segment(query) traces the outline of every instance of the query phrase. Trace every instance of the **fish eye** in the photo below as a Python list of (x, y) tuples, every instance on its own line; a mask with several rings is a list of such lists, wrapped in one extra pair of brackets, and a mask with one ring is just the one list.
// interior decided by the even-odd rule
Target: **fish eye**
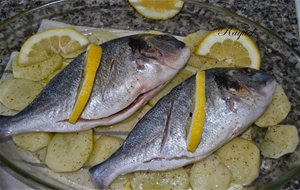
[(239, 90), (240, 89), (240, 85), (238, 81), (233, 78), (229, 76), (220, 75), (216, 75), (215, 77), (215, 81), (219, 87), (227, 89), (231, 91), (235, 91), (234, 92)]
[(147, 44), (145, 41), (139, 38), (137, 38), (131, 37), (129, 40), (128, 44), (132, 50), (133, 52), (143, 50), (141, 49), (146, 49), (148, 45)]
[(160, 51), (152, 45), (149, 45), (145, 40), (141, 39), (138, 39), (133, 37), (131, 38), (130, 39), (128, 45), (130, 46), (133, 52), (137, 52), (141, 54), (143, 56), (147, 58), (153, 59), (157, 59), (162, 55)]

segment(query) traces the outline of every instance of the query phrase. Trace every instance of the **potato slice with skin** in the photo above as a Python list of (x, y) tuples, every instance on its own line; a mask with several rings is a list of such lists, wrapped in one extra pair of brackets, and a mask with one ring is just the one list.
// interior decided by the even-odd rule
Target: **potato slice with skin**
[(187, 189), (187, 188), (189, 184), (189, 180), (188, 175), (186, 170), (182, 168), (177, 169), (168, 171), (146, 172), (136, 172), (133, 174), (133, 178), (131, 180), (132, 189), (134, 190), (147, 189), (155, 189), (157, 190), (161, 189), (178, 190)]
[(73, 133), (59, 133), (55, 134), (50, 143), (48, 147), (45, 162), (48, 167), (55, 172), (70, 172), (75, 171), (81, 168), (84, 164), (88, 158), (93, 148), (93, 131), (91, 130), (81, 132)]
[(6, 79), (8, 80), (3, 80), (3, 81), (0, 85), (0, 102), (5, 106), (10, 109), (17, 110), (19, 111), (24, 109), (28, 104), (32, 102), (34, 98), (38, 95), (43, 88), (43, 84), (40, 82), (35, 82), (23, 79)]
[(12, 138), (15, 144), (19, 147), (29, 151), (34, 152), (39, 150), (47, 146), (50, 142), (53, 135), (52, 133), (38, 132), (37, 133), (33, 133), (21, 134), (13, 136), (13, 138)]
[(21, 78), (34, 81), (38, 81), (42, 80), (46, 78), (52, 73), (54, 72), (62, 66), (63, 59), (62, 58), (60, 55), (54, 55), (54, 56), (47, 60), (31, 65), (26, 66), (22, 66), (18, 65), (17, 61), (14, 61), (12, 65), (13, 69), (13, 74), (15, 78)]
[(299, 138), (296, 126), (292, 125), (279, 125), (275, 126), (269, 127), (261, 144), (260, 147), (261, 152), (263, 156), (271, 158), (278, 158), (286, 154), (294, 152), (297, 147), (299, 143)]
[(280, 123), (288, 114), (291, 108), (291, 104), (288, 99), (281, 85), (277, 83), (277, 87), (271, 103), (260, 118), (257, 120), (256, 120), (255, 124), (260, 127), (266, 127), (276, 125)]
[(194, 164), (191, 169), (190, 174), (190, 183), (191, 185), (194, 190), (205, 190), (209, 189), (212, 190), (221, 190), (226, 189), (228, 188), (231, 181), (231, 171), (222, 163), (220, 161), (213, 153), (212, 155)]
[(123, 141), (124, 140), (118, 137), (108, 136), (102, 136), (95, 142), (93, 150), (89, 157), (89, 158), (85, 164), (86, 165), (93, 166), (102, 162), (108, 158), (122, 145)]
[(252, 141), (247, 140), (237, 137), (232, 140), (216, 151), (215, 155), (216, 154), (222, 163), (226, 165), (232, 173), (232, 182), (237, 184), (248, 185), (252, 183), (259, 175), (260, 159), (260, 154), (259, 150), (256, 146)]

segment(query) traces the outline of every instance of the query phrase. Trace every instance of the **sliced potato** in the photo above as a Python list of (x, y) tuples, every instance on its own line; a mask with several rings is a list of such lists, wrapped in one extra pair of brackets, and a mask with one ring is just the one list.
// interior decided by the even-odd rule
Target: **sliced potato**
[(108, 41), (118, 38), (118, 37), (119, 36), (114, 33), (104, 29), (94, 29), (96, 30), (92, 30), (91, 33), (88, 37), (88, 39), (89, 39), (91, 43), (101, 44)]
[(63, 68), (59, 68), (59, 69), (50, 74), (46, 79), (45, 78), (46, 83), (51, 82), (49, 81), (53, 78), (59, 73), (63, 70)]
[(195, 74), (196, 73), (189, 70), (185, 69), (183, 69), (179, 71), (177, 75), (173, 78), (171, 82), (177, 84), (177, 85), (181, 83), (188, 78)]
[(260, 127), (266, 127), (276, 125), (282, 121), (288, 114), (291, 108), (291, 104), (288, 99), (281, 85), (277, 83), (277, 87), (271, 103), (260, 118), (257, 120), (256, 120), (255, 124)]
[(1, 103), (1, 100), (0, 103), (0, 115), (6, 116), (10, 116), (15, 115), (19, 112), (18, 111), (10, 109), (5, 106)]
[(54, 72), (62, 66), (62, 64), (63, 60), (61, 56), (57, 55), (54, 55), (54, 56), (47, 60), (39, 63), (27, 66), (22, 66), (18, 65), (17, 61), (14, 61), (12, 66), (13, 68), (13, 74), (15, 78), (21, 78), (34, 81), (38, 81), (42, 80), (46, 78), (52, 73)]
[(122, 145), (123, 141), (124, 140), (118, 137), (108, 136), (101, 136), (96, 142), (94, 145), (93, 151), (92, 152), (89, 157), (89, 158), (85, 164), (86, 165), (93, 166), (102, 162), (108, 158)]
[(130, 179), (132, 175), (133, 174), (127, 174), (125, 175), (121, 175), (119, 176), (110, 184), (109, 189), (112, 190), (131, 190), (131, 184)]
[[(244, 189), (243, 185), (239, 184), (230, 184), (230, 187), (226, 190), (243, 190)], [(250, 189), (249, 188), (249, 190), (250, 190)]]
[(207, 57), (198, 55), (192, 54), (189, 60), (188, 61), (188, 65), (197, 69), (204, 70), (210, 69), (213, 68), (229, 67), (233, 67), (233, 65), (224, 61), (220, 61), (214, 58)]
[(65, 68), (69, 63), (70, 62), (64, 61), (63, 60), (62, 66), (57, 70), (52, 73), (45, 79), (47, 84), (49, 82), (51, 82), (49, 81), (53, 78)]
[(48, 147), (45, 162), (48, 167), (55, 172), (70, 172), (75, 171), (81, 168), (84, 164), (88, 158), (93, 148), (93, 131), (91, 130), (81, 132), (73, 133), (59, 133), (55, 134), (50, 143)]
[(247, 140), (237, 137), (222, 147), (215, 153), (221, 161), (223, 163), (227, 166), (232, 173), (232, 182), (237, 184), (248, 185), (252, 183), (259, 175), (260, 159), (260, 154), (259, 150), (256, 146), (252, 141)]
[(47, 152), (47, 147), (45, 147), (35, 152), (35, 156), (39, 159), (41, 163), (45, 163), (45, 160)]
[(252, 140), (252, 127), (254, 126), (249, 127), (245, 132), (244, 132), (239, 136), (242, 138), (248, 140)]
[(190, 49), (192, 53), (194, 49), (204, 37), (204, 36), (209, 32), (204, 30), (201, 30), (197, 31), (186, 36), (183, 41), (184, 41), (185, 45), (186, 44)]
[(168, 171), (146, 172), (135, 172), (131, 181), (132, 188), (133, 190), (148, 189), (157, 189), (182, 190), (187, 188), (189, 184), (189, 180), (187, 172), (182, 168), (179, 169)]
[(100, 135), (112, 135), (117, 136), (125, 139), (128, 134), (134, 127), (137, 123), (152, 107), (148, 105), (145, 105), (144, 107), (131, 116), (125, 120), (121, 121), (121, 122), (108, 127), (101, 126), (94, 129), (95, 133), (95, 135), (99, 136)]
[(292, 125), (279, 125), (275, 126), (269, 127), (261, 144), (260, 147), (261, 152), (263, 156), (271, 158), (278, 158), (286, 154), (294, 152), (299, 143), (299, 138), (296, 126)]
[(3, 81), (0, 85), (0, 102), (8, 108), (10, 109), (17, 110), (19, 111), (24, 109), (28, 104), (32, 102), (32, 101), (40, 92), (43, 88), (43, 84), (40, 82), (35, 82), (23, 79), (6, 79), (8, 80), (3, 80)]
[(52, 133), (38, 132), (37, 133), (33, 133), (21, 134), (13, 136), (13, 140), (14, 142), (17, 146), (29, 151), (34, 152), (43, 148), (47, 146), (50, 142), (53, 135)]
[(182, 69), (174, 78), (171, 82), (166, 85), (159, 93), (150, 100), (149, 104), (152, 106), (154, 106), (160, 99), (166, 95), (176, 86), (181, 83), (185, 80), (193, 75), (194, 73), (186, 69)]
[(190, 172), (190, 183), (193, 189), (196, 190), (206, 190), (208, 189), (213, 190), (221, 190), (226, 189), (228, 188), (231, 181), (231, 177), (232, 175), (230, 170), (222, 163), (219, 160), (215, 155), (212, 155), (194, 164)]

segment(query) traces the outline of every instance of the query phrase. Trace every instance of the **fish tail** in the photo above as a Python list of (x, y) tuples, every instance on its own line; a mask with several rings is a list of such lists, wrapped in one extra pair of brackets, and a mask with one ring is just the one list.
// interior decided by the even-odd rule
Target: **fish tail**
[(104, 190), (108, 188), (109, 186), (113, 181), (120, 173), (119, 173), (117, 168), (114, 168), (115, 164), (113, 164), (107, 160), (106, 161), (90, 168), (89, 170), (91, 177), (91, 178), (95, 184), (96, 184), (99, 189)]
[(8, 129), (10, 128), (6, 125), (11, 117), (12, 116), (0, 116), (0, 139), (3, 139), (8, 137), (11, 136), (11, 130)]

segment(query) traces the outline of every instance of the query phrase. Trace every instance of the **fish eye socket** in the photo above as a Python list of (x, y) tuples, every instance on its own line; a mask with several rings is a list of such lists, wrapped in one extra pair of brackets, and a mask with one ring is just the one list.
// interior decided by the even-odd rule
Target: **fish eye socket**
[(232, 92), (238, 91), (240, 88), (240, 83), (236, 80), (230, 76), (216, 75), (215, 77), (215, 81), (220, 88), (224, 88)]
[(128, 44), (131, 48), (133, 52), (137, 51), (141, 51), (143, 49), (147, 49), (148, 47), (147, 43), (143, 40), (138, 38), (131, 37), (129, 40)]
[(131, 48), (132, 52), (137, 53), (143, 56), (144, 57), (151, 59), (157, 59), (161, 56), (162, 56), (161, 52), (154, 46), (150, 44), (148, 44), (145, 40), (141, 39), (138, 39), (133, 37), (129, 40), (128, 44)]

